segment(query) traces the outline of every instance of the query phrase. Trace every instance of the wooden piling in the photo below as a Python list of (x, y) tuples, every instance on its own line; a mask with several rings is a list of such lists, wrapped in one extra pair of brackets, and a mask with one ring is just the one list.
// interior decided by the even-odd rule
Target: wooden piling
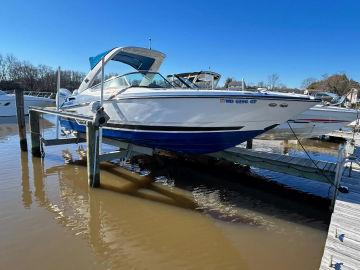
[(341, 179), (342, 179), (345, 162), (345, 147), (341, 145), (339, 148), (336, 166), (335, 172), (334, 185), (334, 194), (332, 195), (330, 207), (330, 211), (333, 211), (334, 207), (338, 192), (338, 187), (339, 189)]
[(27, 151), (27, 147), (26, 130), (25, 120), (24, 103), (24, 97), (23, 90), (17, 90), (15, 91), (16, 103), (16, 109), (17, 117), (18, 129), (20, 144), (20, 149), (23, 151)]
[(100, 168), (99, 163), (100, 165), (99, 148), (99, 127), (95, 126), (94, 126), (92, 122), (88, 121), (87, 124), (86, 128), (87, 144), (87, 165), (88, 179), (88, 183), (90, 187), (99, 187), (100, 185)]
[(41, 157), (40, 140), (40, 130), (39, 113), (35, 111), (30, 110), (29, 113), (30, 130), (31, 134), (31, 151), (32, 155), (37, 157)]
[(251, 139), (249, 140), (247, 140), (246, 143), (246, 149), (252, 149), (253, 144), (253, 140)]

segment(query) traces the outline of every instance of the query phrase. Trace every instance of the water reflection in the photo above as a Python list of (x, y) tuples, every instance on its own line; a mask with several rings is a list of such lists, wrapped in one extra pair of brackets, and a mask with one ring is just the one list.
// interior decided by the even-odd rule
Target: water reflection
[(22, 188), (22, 201), (25, 208), (30, 208), (30, 207), (32, 203), (32, 194), (30, 190), (29, 175), (28, 157), (28, 153), (26, 152), (21, 152), (21, 159), (20, 157), (21, 165), (21, 172), (22, 172), (21, 176), (22, 182), (21, 180)]
[[(255, 150), (276, 153), (284, 154), (294, 156), (306, 156), (299, 142), (295, 141), (297, 140), (282, 141), (255, 140), (254, 139), (253, 146), (254, 151)], [(336, 142), (325, 141), (317, 139), (302, 139), (301, 142), (307, 152), (309, 152), (312, 157), (319, 160), (332, 160), (332, 157), (336, 157), (339, 149), (340, 143)]]
[[(326, 236), (327, 220), (328, 215), (316, 200), (305, 194), (277, 189), (274, 185), (238, 170), (216, 164), (209, 166), (201, 166), (184, 161), (165, 159), (160, 160), (161, 166), (152, 170), (152, 175), (141, 176), (112, 164), (102, 165), (102, 189), (88, 189), (86, 171), (84, 161), (74, 161), (66, 165), (59, 165), (59, 160), (50, 160), (51, 151), (49, 147), (46, 159), (28, 158), (27, 154), (21, 154), (21, 192), (23, 206), (27, 209), (39, 206), (47, 211), (60, 226), (77, 238), (86, 240), (103, 268), (125, 268), (150, 269), (186, 268), (263, 269), (269, 266), (280, 269), (307, 269), (316, 266), (321, 257), (323, 242)], [(32, 200), (36, 200), (37, 204), (32, 204)], [(295, 151), (291, 146), (288, 151)], [(77, 259), (75, 253), (72, 261)], [(69, 153), (76, 151), (70, 148)], [(56, 151), (57, 156), (62, 151)], [(29, 167), (33, 170), (29, 174)], [(300, 258), (311, 258), (306, 260)]]
[[(163, 200), (160, 205), (154, 204), (145, 206), (135, 200), (131, 200), (136, 206), (130, 206), (128, 202), (124, 204), (129, 198), (124, 198), (113, 192), (102, 190), (93, 190), (88, 188), (85, 179), (86, 169), (72, 165), (50, 167), (44, 173), (40, 170), (34, 170), (34, 176), (35, 196), (40, 206), (45, 208), (54, 215), (56, 220), (65, 227), (71, 230), (76, 235), (87, 239), (100, 260), (112, 267), (135, 263), (139, 266), (139, 257), (142, 253), (156, 265), (172, 265), (177, 258), (172, 258), (173, 252), (167, 248), (173, 249), (173, 230), (178, 230), (179, 226), (187, 233), (182, 238), (175, 241), (179, 245), (187, 246), (189, 242), (199, 239), (190, 245), (200, 248), (210, 245), (212, 240), (206, 238), (203, 234), (218, 234), (217, 229), (200, 218), (197, 224), (200, 227), (194, 228), (187, 218), (183, 219), (162, 206)], [(45, 192), (44, 179), (50, 180), (54, 176), (60, 176), (57, 202), (48, 199)], [(230, 265), (234, 266), (241, 263), (238, 257), (234, 255), (228, 243), (222, 248), (229, 249), (229, 259), (223, 262), (220, 255), (216, 260), (218, 265), (226, 267), (230, 259)], [(34, 157), (33, 162), (36, 166), (40, 166), (41, 160)], [(197, 255), (188, 254), (188, 256), (196, 257)], [(221, 248), (216, 244), (214, 248)], [(172, 219), (166, 219), (170, 215)], [(212, 257), (205, 260), (213, 260)], [(155, 197), (154, 193), (150, 198)], [(133, 195), (137, 193), (129, 192)], [(168, 258), (164, 260), (164, 256)]]
[[(243, 172), (231, 171), (226, 173), (222, 172), (222, 167), (215, 166), (211, 169), (197, 166), (195, 170), (188, 164), (173, 159), (162, 159), (166, 173), (163, 169), (155, 173), (168, 176), (157, 177), (154, 179), (152, 175), (146, 176), (141, 176), (118, 167), (116, 164), (103, 164), (101, 168), (107, 177), (102, 176), (102, 188), (133, 196), (151, 201), (188, 209), (204, 212), (219, 220), (230, 222), (274, 228), (270, 216), (275, 215), (279, 217), (293, 221), (295, 216), (298, 223), (319, 228), (326, 229), (329, 216), (328, 212), (323, 210), (328, 206), (328, 201), (311, 195), (284, 188), (260, 178), (256, 178)], [(60, 210), (57, 205), (52, 204), (46, 196), (44, 182), (45, 178), (54, 177), (59, 181), (59, 189), (60, 201), (68, 204), (82, 202), (82, 208), (88, 203), (93, 204), (90, 198), (93, 191), (87, 187), (87, 178), (83, 160), (75, 164), (54, 166), (44, 170), (43, 158), (32, 158), (34, 189), (34, 195), (40, 206), (44, 206), (60, 215), (57, 219), (64, 220), (64, 210)], [(29, 184), (29, 172), (27, 155), (22, 152), (22, 200), (25, 208), (29, 208), (32, 202), (32, 196)], [(84, 196), (89, 196), (88, 201), (84, 200)], [(164, 179), (171, 180), (171, 185)], [(315, 222), (307, 222), (312, 218)], [(85, 194), (78, 195), (79, 191)], [(78, 210), (80, 207), (71, 207)]]
[[(240, 223), (261, 226), (268, 229), (276, 229), (270, 217), (275, 215), (280, 218), (308, 226), (313, 226), (317, 228), (325, 230), (330, 217), (328, 212), (329, 200), (280, 185), (276, 182), (255, 175), (250, 171), (245, 171), (241, 166), (237, 167), (231, 166), (226, 162), (221, 161), (217, 163), (212, 163), (211, 166), (184, 161), (169, 159), (162, 159), (163, 168), (156, 172), (171, 178), (174, 186), (191, 191), (200, 209), (218, 219), (234, 223)], [(313, 223), (308, 221), (312, 219)]]
[(41, 206), (45, 205), (49, 202), (46, 198), (44, 186), (45, 175), (43, 169), (43, 159), (32, 157), (33, 177), (35, 192), (34, 190), (34, 195), (37, 201), (40, 205)]
[[(6, 140), (10, 137), (18, 134), (18, 131), (17, 120), (16, 116), (12, 116), (10, 117), (0, 117), (0, 142)], [(51, 116), (50, 117), (42, 118), (40, 119), (40, 123), (41, 127), (45, 130), (47, 130), (53, 127), (55, 122), (55, 118)], [(25, 118), (25, 122), (27, 131), (29, 131), (29, 118), (27, 115)]]

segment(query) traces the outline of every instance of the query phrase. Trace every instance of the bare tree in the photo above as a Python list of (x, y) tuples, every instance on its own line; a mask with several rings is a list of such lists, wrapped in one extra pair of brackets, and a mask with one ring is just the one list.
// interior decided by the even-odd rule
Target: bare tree
[(234, 79), (229, 77), (225, 80), (224, 84), (224, 88), (228, 88), (230, 83), (230, 82), (234, 81)]
[(278, 74), (276, 73), (269, 75), (268, 79), (268, 83), (271, 90), (273, 90), (277, 87), (280, 82), (280, 78)]
[(265, 81), (261, 81), (257, 83), (257, 86), (260, 88), (265, 88), (266, 86), (264, 82)]
[[(21, 89), (35, 91), (56, 91), (57, 71), (50, 67), (43, 65), (35, 66), (28, 62), (18, 60), (17, 58), (12, 55), (8, 55), (5, 57), (0, 54), (0, 87), (6, 90)], [(61, 86), (70, 90), (77, 89), (85, 76), (85, 73), (68, 70), (61, 71)]]
[(303, 80), (301, 87), (303, 89), (307, 89), (309, 86), (317, 81), (315, 78), (309, 77), (311, 78), (307, 78)]
[(5, 59), (0, 53), (0, 81), (6, 80), (6, 64)]
[(322, 76), (323, 81), (324, 80), (328, 78), (329, 76), (329, 74), (328, 73), (324, 73)]

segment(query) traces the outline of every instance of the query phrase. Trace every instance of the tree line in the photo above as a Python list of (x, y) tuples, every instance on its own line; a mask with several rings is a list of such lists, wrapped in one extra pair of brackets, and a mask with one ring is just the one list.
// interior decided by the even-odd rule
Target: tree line
[[(339, 95), (344, 95), (351, 91), (354, 88), (360, 90), (360, 83), (350, 78), (344, 73), (338, 73), (330, 75), (328, 74), (324, 74), (321, 79), (312, 78), (308, 78), (302, 81), (301, 90), (297, 88), (290, 88), (285, 85), (281, 83), (280, 76), (275, 73), (268, 76), (268, 81), (261, 81), (257, 83), (248, 83), (246, 86), (247, 89), (251, 89), (266, 88), (269, 90), (284, 92), (292, 92), (301, 91), (306, 89), (310, 92), (320, 91), (329, 92), (335, 93)], [(242, 82), (230, 77), (225, 79), (224, 88), (240, 88)]]
[[(49, 66), (43, 65), (36, 66), (26, 61), (22, 61), (12, 55), (4, 55), (0, 54), (0, 90), (15, 90), (20, 89), (28, 91), (37, 91), (56, 92), (57, 76), (57, 70)], [(321, 79), (309, 78), (304, 80), (301, 87), (310, 91), (323, 91), (332, 92), (341, 95), (348, 93), (353, 88), (360, 89), (360, 83), (351, 79), (344, 73), (330, 75), (324, 74)], [(257, 83), (250, 83), (246, 84), (246, 89), (266, 88), (270, 90), (287, 92), (300, 91), (298, 88), (289, 88), (285, 85), (281, 83), (280, 76), (276, 73), (268, 76), (267, 81), (261, 81)], [(71, 90), (77, 89), (81, 83), (86, 74), (82, 72), (70, 70), (61, 70), (61, 87)], [(235, 88), (241, 88), (242, 82), (229, 77), (225, 81), (224, 88), (234, 87)], [(104, 78), (108, 78), (117, 74), (109, 74)]]
[[(250, 83), (245, 83), (246, 87), (246, 89), (252, 90), (260, 88), (265, 88), (269, 90), (275, 91), (288, 92), (293, 92), (300, 91), (300, 89), (296, 88), (290, 88), (281, 82), (280, 77), (277, 73), (273, 73), (268, 76), (267, 81), (260, 81), (256, 83), (248, 82)], [(236, 78), (229, 77), (227, 79), (226, 77), (224, 84), (224, 88), (238, 88), (241, 86), (242, 82), (235, 79)]]
[[(0, 90), (15, 90), (19, 89), (29, 91), (37, 91), (56, 92), (57, 76), (57, 70), (51, 67), (44, 65), (35, 66), (27, 61), (22, 61), (11, 55), (5, 55), (0, 54)], [(82, 72), (67, 70), (61, 70), (61, 87), (71, 90), (78, 88), (86, 74)]]
[(344, 73), (340, 73), (331, 75), (325, 74), (322, 77), (322, 79), (308, 78), (303, 81), (302, 87), (311, 91), (317, 90), (335, 93), (339, 95), (345, 95), (354, 88), (359, 89), (360, 91), (360, 83), (350, 78)]

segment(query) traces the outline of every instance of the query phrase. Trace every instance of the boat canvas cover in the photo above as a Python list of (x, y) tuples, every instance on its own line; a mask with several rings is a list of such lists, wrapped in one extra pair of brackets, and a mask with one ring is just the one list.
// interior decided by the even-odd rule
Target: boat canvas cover
[(101, 60), (104, 59), (104, 65), (111, 60), (121, 62), (130, 66), (139, 71), (148, 71), (157, 72), (162, 62), (166, 55), (158, 51), (144, 48), (134, 47), (118, 47), (111, 50), (106, 51), (95, 56), (89, 58), (91, 70), (82, 82), (78, 90), (79, 93), (85, 90), (90, 87), (101, 70)]
[[(153, 58), (141, 55), (137, 55), (132, 53), (124, 52), (126, 51), (121, 51), (112, 58), (111, 60), (121, 62), (131, 66), (137, 70), (145, 71), (149, 70), (156, 60)], [(93, 57), (90, 57), (89, 60), (91, 69), (93, 69), (101, 60), (104, 56), (108, 54), (111, 50), (110, 51), (106, 51)]]

